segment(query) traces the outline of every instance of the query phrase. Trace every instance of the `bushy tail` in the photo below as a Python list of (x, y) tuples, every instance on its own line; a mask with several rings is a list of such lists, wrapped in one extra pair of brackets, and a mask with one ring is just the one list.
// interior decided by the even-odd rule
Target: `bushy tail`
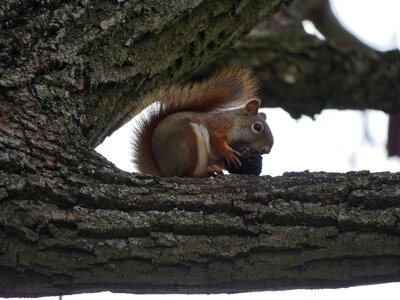
[(140, 173), (150, 174), (160, 176), (162, 175), (160, 170), (154, 158), (152, 150), (152, 139), (153, 133), (159, 122), (169, 115), (175, 113), (184, 111), (199, 112), (209, 112), (217, 110), (243, 106), (251, 98), (256, 97), (256, 83), (249, 69), (239, 69), (229, 68), (221, 71), (209, 79), (202, 82), (183, 86), (175, 86), (165, 90), (160, 90), (157, 94), (152, 94), (144, 99), (143, 103), (147, 105), (154, 103), (150, 107), (146, 109), (146, 114), (139, 122), (134, 131), (135, 137), (132, 142), (133, 152), (133, 161)]

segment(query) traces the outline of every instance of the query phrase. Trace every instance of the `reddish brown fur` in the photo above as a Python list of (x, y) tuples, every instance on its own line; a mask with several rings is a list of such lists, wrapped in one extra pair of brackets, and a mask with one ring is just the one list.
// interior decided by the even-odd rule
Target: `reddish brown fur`
[[(138, 168), (139, 172), (153, 175), (162, 176), (160, 169), (155, 161), (152, 149), (152, 139), (153, 133), (159, 122), (169, 115), (179, 112), (187, 111), (198, 112), (208, 112), (226, 108), (240, 106), (244, 104), (251, 98), (255, 97), (256, 89), (256, 85), (251, 73), (248, 69), (225, 69), (206, 81), (188, 86), (176, 86), (166, 90), (161, 91), (144, 100), (148, 104), (159, 101), (159, 107), (151, 109), (148, 117), (140, 122), (135, 131), (137, 139), (132, 142), (133, 148), (134, 162)], [(197, 152), (193, 152), (193, 162), (197, 162)], [(216, 145), (218, 149), (223, 145)]]

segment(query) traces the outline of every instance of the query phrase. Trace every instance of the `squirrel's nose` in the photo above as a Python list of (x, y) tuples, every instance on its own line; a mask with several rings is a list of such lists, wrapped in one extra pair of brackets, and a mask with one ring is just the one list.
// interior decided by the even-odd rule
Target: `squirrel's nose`
[(267, 154), (271, 151), (271, 147), (269, 146), (263, 146), (261, 149), (262, 153)]

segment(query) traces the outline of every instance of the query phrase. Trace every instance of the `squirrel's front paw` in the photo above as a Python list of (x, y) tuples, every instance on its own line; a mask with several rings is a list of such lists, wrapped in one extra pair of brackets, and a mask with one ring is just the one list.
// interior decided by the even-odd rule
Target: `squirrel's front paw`
[(238, 156), (241, 156), (241, 154), (237, 151), (229, 147), (227, 152), (224, 154), (225, 161), (228, 167), (230, 167), (239, 168), (242, 164)]

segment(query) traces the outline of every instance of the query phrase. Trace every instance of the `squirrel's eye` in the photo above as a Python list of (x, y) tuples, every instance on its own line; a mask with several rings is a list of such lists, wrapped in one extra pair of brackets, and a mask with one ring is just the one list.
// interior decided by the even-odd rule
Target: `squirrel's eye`
[(252, 130), (256, 132), (258, 132), (262, 131), (263, 127), (261, 123), (257, 122), (252, 125)]

